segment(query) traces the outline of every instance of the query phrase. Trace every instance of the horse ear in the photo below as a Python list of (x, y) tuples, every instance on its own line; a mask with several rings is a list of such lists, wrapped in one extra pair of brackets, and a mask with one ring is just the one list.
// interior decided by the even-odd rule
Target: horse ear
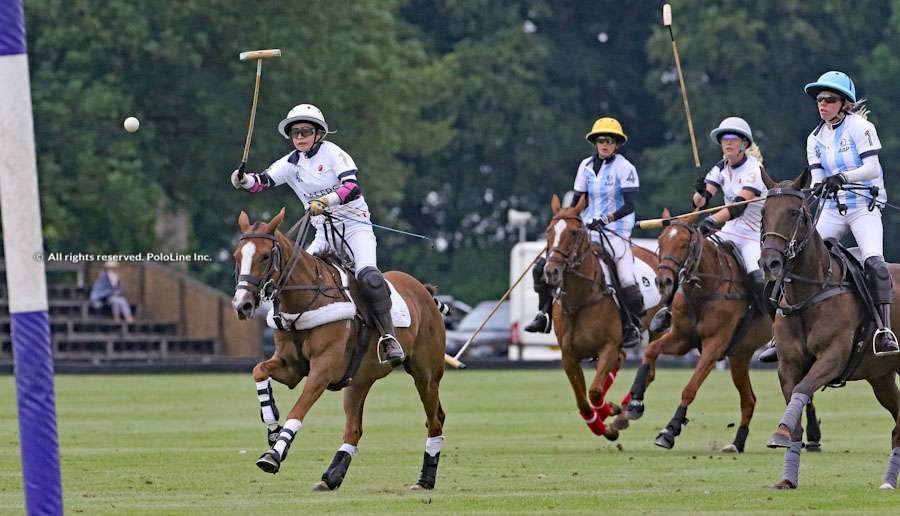
[(792, 187), (797, 190), (800, 190), (809, 187), (811, 180), (811, 174), (809, 168), (810, 167), (806, 167), (801, 175), (793, 182)]
[(561, 202), (559, 197), (554, 193), (551, 200), (551, 208), (552, 212), (554, 215), (560, 210), (561, 206)]
[(587, 204), (587, 194), (580, 194), (578, 201), (574, 207), (576, 211), (576, 212), (581, 213), (585, 208)]
[(244, 211), (241, 211), (238, 220), (238, 224), (240, 229), (242, 233), (248, 232), (251, 226), (250, 225), (248, 214)]
[(277, 215), (267, 224), (267, 230), (266, 232), (274, 234), (285, 215), (285, 209), (283, 206)]
[(667, 219), (671, 217), (671, 214), (669, 209), (668, 208), (664, 208), (661, 215), (662, 218)]
[(769, 176), (765, 168), (761, 166), (760, 169), (763, 182), (767, 189), (772, 189), (776, 184), (774, 180)]

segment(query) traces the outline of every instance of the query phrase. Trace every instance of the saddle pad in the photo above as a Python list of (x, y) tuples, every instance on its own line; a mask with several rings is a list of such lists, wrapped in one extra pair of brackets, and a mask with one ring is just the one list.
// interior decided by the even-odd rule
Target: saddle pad
[[(339, 302), (331, 303), (315, 309), (307, 311), (301, 314), (281, 312), (282, 320), (288, 323), (293, 320), (292, 329), (297, 330), (308, 329), (341, 320), (349, 320), (355, 316), (357, 308), (351, 297), (350, 302)], [(404, 328), (411, 326), (411, 316), (406, 302), (390, 282), (386, 280), (390, 288), (392, 305), (391, 310), (391, 317), (395, 327)], [(274, 311), (270, 310), (266, 318), (267, 325), (271, 328), (277, 329), (274, 320)], [(341, 276), (342, 284), (347, 287), (349, 283), (346, 273), (340, 267), (338, 270)]]
[[(655, 284), (656, 274), (654, 269), (648, 264), (635, 256), (634, 265), (634, 270), (635, 278), (643, 296), (644, 310), (647, 310), (656, 305), (661, 301), (661, 296)], [(599, 260), (608, 287), (612, 287), (611, 278), (611, 273), (603, 260)]]

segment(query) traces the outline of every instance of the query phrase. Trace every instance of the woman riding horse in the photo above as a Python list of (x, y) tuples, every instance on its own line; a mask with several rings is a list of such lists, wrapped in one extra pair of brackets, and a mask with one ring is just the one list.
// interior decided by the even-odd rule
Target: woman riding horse
[[(620, 314), (625, 333), (625, 348), (636, 347), (640, 342), (640, 318), (644, 314), (643, 299), (634, 271), (634, 258), (629, 240), (635, 221), (635, 203), (639, 185), (639, 179), (635, 167), (617, 151), (628, 139), (619, 122), (615, 118), (605, 117), (596, 120), (586, 138), (594, 148), (594, 154), (583, 160), (578, 167), (574, 188), (576, 194), (572, 201), (573, 208), (584, 198), (587, 202), (580, 215), (590, 232), (592, 241), (599, 243), (615, 264), (620, 289), (618, 293), (621, 306)], [(549, 333), (552, 325), (550, 314), (555, 289), (545, 283), (543, 273), (546, 260), (542, 258), (535, 263), (533, 270), (534, 287), (539, 297), (539, 311), (534, 320), (525, 327), (525, 331)]]
[[(291, 109), (278, 126), (278, 132), (293, 143), (294, 150), (275, 162), (263, 173), (245, 173), (236, 169), (231, 176), (233, 186), (255, 193), (270, 187), (288, 183), (312, 216), (316, 235), (306, 252), (315, 254), (331, 250), (340, 255), (349, 255), (365, 299), (381, 332), (378, 348), (384, 352), (385, 360), (396, 366), (404, 360), (404, 352), (394, 335), (394, 329), (390, 314), (391, 304), (390, 292), (377, 266), (376, 239), (369, 218), (369, 209), (360, 189), (357, 168), (352, 158), (334, 143), (324, 140), (329, 133), (329, 127), (321, 111), (311, 104), (300, 104)], [(322, 214), (327, 212), (331, 228), (331, 240), (325, 229), (326, 219)]]
[[(864, 99), (858, 102), (854, 82), (842, 71), (830, 71), (821, 75), (817, 81), (806, 85), (804, 91), (816, 100), (820, 121), (807, 139), (807, 157), (813, 183), (824, 183), (825, 194), (833, 197), (827, 201), (815, 227), (822, 238), (840, 241), (849, 229), (861, 251), (867, 281), (882, 322), (875, 343), (878, 354), (883, 355), (900, 352), (897, 339), (891, 329), (892, 280), (884, 259), (881, 209), (887, 200), (883, 173), (878, 156), (881, 146), (875, 126), (866, 119), (867, 111), (863, 109)], [(841, 190), (846, 183), (857, 183), (878, 189), (875, 209), (869, 210), (868, 200), (850, 191)], [(764, 360), (775, 352), (773, 348), (760, 357)]]

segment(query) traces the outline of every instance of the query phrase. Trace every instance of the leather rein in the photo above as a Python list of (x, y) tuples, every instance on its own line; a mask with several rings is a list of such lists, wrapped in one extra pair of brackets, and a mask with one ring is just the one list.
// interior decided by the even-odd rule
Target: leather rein
[[(563, 273), (557, 298), (564, 312), (571, 317), (583, 307), (598, 303), (606, 296), (612, 294), (612, 290), (607, 288), (602, 276), (599, 253), (591, 244), (589, 233), (584, 226), (581, 218), (573, 215), (560, 215), (552, 218), (548, 227), (552, 227), (557, 220), (573, 220), (579, 223), (572, 250), (568, 252), (564, 251), (557, 246), (547, 249), (547, 263), (562, 264)], [(566, 302), (569, 296), (565, 288), (565, 278), (568, 273), (581, 279), (591, 282), (591, 294), (585, 302), (575, 304)], [(580, 270), (587, 257), (594, 257), (596, 264), (593, 275), (589, 276)]]

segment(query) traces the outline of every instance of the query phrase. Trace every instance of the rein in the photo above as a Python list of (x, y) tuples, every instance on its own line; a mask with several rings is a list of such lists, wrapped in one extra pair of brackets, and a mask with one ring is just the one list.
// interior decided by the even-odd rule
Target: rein
[[(280, 307), (280, 293), (288, 291), (310, 291), (315, 292), (311, 300), (298, 312), (298, 316), (310, 309), (321, 296), (336, 300), (343, 299), (343, 291), (349, 289), (332, 273), (332, 280), (335, 284), (326, 284), (321, 265), (325, 262), (312, 255), (317, 283), (301, 284), (288, 284), (303, 252), (302, 245), (309, 230), (310, 220), (307, 212), (289, 231), (288, 235), (299, 228), (291, 250), (290, 261), (282, 273), (280, 267), (285, 256), (275, 234), (252, 232), (241, 235), (240, 240), (262, 238), (272, 241), (272, 257), (264, 276), (244, 275), (238, 276), (238, 282), (245, 281), (246, 285), (239, 284), (236, 288), (250, 291), (257, 306), (262, 300), (272, 301), (275, 324), (280, 330), (293, 330), (293, 321), (283, 324)], [(326, 292), (338, 289), (338, 295), (330, 295)], [(280, 273), (277, 282), (273, 278), (276, 273)]]
[[(762, 236), (763, 250), (769, 249), (782, 255), (786, 261), (779, 281), (789, 286), (796, 282), (815, 286), (819, 289), (800, 302), (792, 304), (787, 300), (787, 291), (782, 297), (783, 304), (779, 303), (779, 308), (785, 316), (800, 312), (812, 305), (849, 290), (849, 284), (846, 279), (847, 271), (843, 270), (837, 283), (832, 283), (835, 273), (833, 265), (834, 257), (826, 249), (824, 262), (823, 280), (794, 273), (792, 269), (815, 233), (815, 227), (827, 197), (819, 195), (820, 188), (812, 190), (811, 195), (791, 187), (776, 187), (768, 191), (767, 198), (782, 197), (794, 197), (801, 201), (801, 209), (790, 208), (796, 212), (796, 221), (789, 237), (775, 231), (763, 231)], [(777, 237), (786, 243), (784, 250), (765, 245), (768, 236)], [(813, 204), (818, 204), (815, 215), (809, 211)], [(806, 224), (806, 233), (800, 236), (800, 230)], [(780, 285), (775, 285), (776, 292)]]
[[(598, 303), (607, 295), (613, 294), (611, 290), (607, 288), (601, 274), (600, 257), (591, 244), (589, 235), (580, 217), (570, 215), (554, 216), (550, 222), (549, 228), (553, 226), (555, 221), (564, 220), (576, 220), (580, 225), (576, 232), (575, 241), (570, 252), (563, 251), (557, 246), (548, 249), (547, 258), (547, 263), (556, 263), (562, 266), (563, 273), (557, 298), (564, 312), (571, 317), (583, 307)], [(590, 282), (591, 286), (590, 295), (586, 302), (575, 304), (566, 302), (569, 296), (565, 288), (565, 279), (568, 274)], [(596, 263), (593, 275), (589, 276), (580, 270), (585, 263), (585, 257), (593, 257)]]
[[(684, 287), (689, 298), (697, 305), (703, 302), (715, 299), (735, 300), (746, 299), (744, 295), (727, 292), (722, 293), (716, 292), (725, 284), (730, 284), (738, 281), (733, 278), (733, 274), (727, 275), (721, 272), (727, 269), (731, 272), (731, 268), (723, 255), (724, 251), (713, 241), (715, 252), (715, 257), (720, 274), (699, 272), (703, 257), (703, 252), (705, 237), (691, 224), (675, 220), (669, 226), (683, 227), (689, 234), (688, 250), (683, 258), (670, 255), (661, 256), (658, 268), (668, 270), (677, 279), (677, 284)], [(689, 294), (699, 294), (703, 279), (717, 280), (713, 287), (709, 289), (712, 293), (705, 296), (693, 295)], [(673, 297), (677, 289), (673, 289)]]

